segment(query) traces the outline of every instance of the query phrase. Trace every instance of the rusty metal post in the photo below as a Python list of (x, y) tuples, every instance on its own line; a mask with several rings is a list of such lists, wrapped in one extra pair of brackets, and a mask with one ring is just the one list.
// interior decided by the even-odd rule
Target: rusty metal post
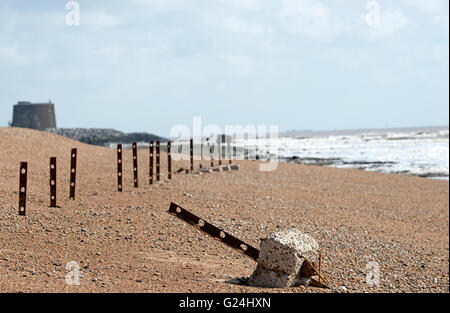
[(227, 143), (228, 154), (229, 160), (229, 164), (232, 164), (232, 160), (233, 156), (231, 152), (232, 152), (231, 147), (230, 140), (228, 140)]
[(194, 169), (194, 159), (193, 152), (194, 148), (193, 144), (193, 140), (191, 137), (190, 142), (190, 171), (193, 171)]
[(156, 143), (156, 181), (160, 181), (160, 142), (159, 139)]
[(214, 162), (213, 153), (213, 149), (211, 145), (210, 147), (210, 151), (211, 163), (211, 167), (214, 167)]
[(77, 149), (75, 148), (73, 148), (71, 152), (71, 160), (70, 179), (70, 194), (69, 198), (72, 200), (76, 199), (75, 198), (76, 175), (77, 155)]
[(117, 161), (118, 179), (118, 191), (121, 192), (122, 190), (122, 151), (122, 144), (118, 144), (117, 147)]
[(171, 143), (169, 140), (167, 143), (167, 149), (168, 165), (168, 179), (170, 180), (172, 178), (171, 167)]
[(19, 189), (19, 215), (25, 216), (26, 214), (26, 203), (27, 183), (27, 162), (21, 162), (20, 164), (20, 168)]
[(150, 152), (149, 150), (150, 156), (150, 158), (149, 163), (150, 161), (149, 168), (149, 184), (153, 184), (153, 173), (154, 155), (154, 142), (152, 141), (150, 141), (150, 147), (149, 145)]
[(56, 194), (57, 190), (56, 186), (57, 180), (56, 161), (56, 157), (51, 157), (50, 160), (50, 207), (57, 207), (57, 203)]
[(213, 156), (212, 147), (209, 141), (209, 138), (205, 139), (207, 140), (207, 144), (210, 155), (210, 161), (211, 167), (214, 167), (214, 161)]
[(223, 165), (222, 164), (222, 140), (223, 136), (222, 134), (218, 136), (218, 151), (219, 153), (218, 158), (219, 166)]
[(134, 186), (136, 188), (138, 188), (138, 168), (137, 151), (137, 143), (135, 142), (134, 141), (132, 145), (133, 155), (133, 168)]

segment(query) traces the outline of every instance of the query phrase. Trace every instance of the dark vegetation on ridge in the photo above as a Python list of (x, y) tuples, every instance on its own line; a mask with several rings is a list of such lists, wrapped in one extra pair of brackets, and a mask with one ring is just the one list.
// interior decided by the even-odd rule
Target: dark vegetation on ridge
[(83, 142), (89, 144), (101, 146), (107, 146), (111, 143), (121, 143), (126, 144), (134, 142), (148, 142), (152, 140), (159, 140), (163, 142), (167, 142), (167, 139), (156, 135), (143, 132), (135, 133), (126, 133), (112, 129), (88, 128), (90, 129), (80, 128), (75, 128), (71, 129), (65, 128), (61, 128), (56, 131), (57, 134), (66, 137)]

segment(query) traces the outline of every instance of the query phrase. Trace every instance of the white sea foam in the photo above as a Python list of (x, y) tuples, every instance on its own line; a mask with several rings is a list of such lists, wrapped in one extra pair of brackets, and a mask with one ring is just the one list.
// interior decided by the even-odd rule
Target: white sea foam
[[(298, 134), (290, 134), (282, 136), (277, 139), (279, 155), (279, 159), (292, 160), (298, 162), (346, 168), (357, 168), (372, 171), (377, 171), (389, 173), (398, 173), (448, 179), (449, 173), (449, 128), (425, 128), (421, 129), (393, 130), (385, 131), (376, 130), (372, 131), (330, 132)], [(263, 138), (258, 141), (258, 156), (263, 159), (267, 152), (263, 147), (268, 143)], [(256, 149), (256, 141), (248, 145), (251, 151)]]

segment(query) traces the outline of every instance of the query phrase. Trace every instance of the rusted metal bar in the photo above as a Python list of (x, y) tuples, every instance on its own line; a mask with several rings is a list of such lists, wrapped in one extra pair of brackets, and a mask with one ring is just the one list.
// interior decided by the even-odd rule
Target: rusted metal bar
[(133, 157), (133, 168), (134, 186), (136, 188), (138, 188), (138, 168), (137, 151), (137, 143), (135, 142), (132, 143)]
[(160, 140), (156, 141), (156, 181), (160, 181), (160, 141), (158, 141)]
[(70, 176), (70, 193), (69, 198), (72, 200), (76, 199), (75, 198), (76, 177), (77, 155), (77, 149), (75, 148), (73, 148), (71, 152), (71, 157)]
[(168, 179), (170, 180), (172, 178), (171, 161), (171, 143), (169, 140), (167, 143), (167, 149), (168, 165)]
[(223, 165), (222, 164), (222, 140), (223, 136), (222, 134), (218, 136), (218, 151), (219, 153), (218, 158), (219, 166)]
[[(328, 282), (323, 275), (320, 274), (320, 271), (317, 270), (316, 267), (313, 262), (310, 261), (303, 256), (303, 258), (308, 267), (312, 269), (313, 273), (317, 275), (318, 276), (320, 280), (319, 281), (315, 281), (314, 279), (315, 284), (321, 284), (319, 285), (315, 285), (313, 286), (319, 287), (330, 288), (326, 285), (330, 284)], [(324, 283), (320, 282), (323, 281)]]
[(149, 168), (149, 184), (153, 184), (153, 174), (154, 156), (154, 142), (152, 141), (150, 141), (150, 148), (149, 154), (150, 152), (150, 158), (149, 163), (150, 161)]
[(56, 157), (51, 157), (50, 160), (50, 207), (57, 207), (56, 191), (57, 191), (56, 185), (57, 181), (56, 162)]
[(191, 213), (178, 205), (172, 202), (168, 212), (209, 235), (241, 253), (257, 261), (259, 254), (259, 250), (231, 235)]
[(213, 153), (213, 149), (211, 145), (210, 149), (211, 161), (211, 167), (214, 167), (214, 162)]
[(190, 141), (190, 171), (193, 171), (194, 169), (194, 159), (193, 152), (194, 148), (193, 143), (193, 138), (191, 138)]
[(213, 152), (212, 147), (210, 143), (209, 138), (206, 138), (208, 148), (210, 155), (210, 163), (211, 167), (214, 167), (214, 165)]
[(228, 138), (227, 143), (228, 154), (227, 152), (229, 159), (229, 164), (232, 164), (232, 159), (233, 157), (231, 147), (230, 141)]
[(20, 165), (19, 189), (19, 215), (25, 216), (26, 214), (26, 203), (27, 183), (27, 162), (21, 162)]
[(117, 147), (117, 161), (118, 179), (118, 191), (121, 192), (122, 190), (122, 185), (123, 187), (122, 180), (122, 144), (118, 144)]

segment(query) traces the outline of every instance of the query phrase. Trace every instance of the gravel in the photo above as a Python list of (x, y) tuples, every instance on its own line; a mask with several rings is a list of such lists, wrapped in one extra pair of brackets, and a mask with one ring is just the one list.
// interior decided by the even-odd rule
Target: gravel
[[(207, 175), (173, 174), (172, 182), (167, 180), (167, 156), (162, 152), (161, 182), (148, 185), (148, 149), (139, 149), (139, 189), (133, 188), (131, 151), (124, 150), (124, 192), (117, 192), (116, 149), (91, 146), (52, 134), (17, 128), (0, 128), (0, 253), (0, 290), (7, 292), (189, 292), (296, 292), (449, 292), (449, 185), (447, 181), (353, 170), (280, 163), (275, 172), (260, 172), (258, 161), (239, 161), (239, 171), (215, 172)], [(322, 272), (330, 283), (330, 290), (302, 286), (283, 289), (254, 288), (240, 284), (241, 278), (249, 277), (256, 267), (256, 263), (167, 213), (171, 200), (257, 248), (261, 240), (277, 229), (297, 228), (316, 239), (322, 252)], [(28, 161), (27, 216), (18, 216), (18, 174), (20, 161)], [(56, 156), (58, 167), (58, 208), (49, 208), (48, 172), (50, 156)], [(70, 148), (78, 148), (77, 199), (69, 201), (69, 180)], [(66, 284), (66, 263), (72, 261), (79, 265), (80, 285)], [(171, 168), (188, 167), (187, 161), (176, 161)], [(209, 167), (209, 161), (203, 161), (203, 167)]]

